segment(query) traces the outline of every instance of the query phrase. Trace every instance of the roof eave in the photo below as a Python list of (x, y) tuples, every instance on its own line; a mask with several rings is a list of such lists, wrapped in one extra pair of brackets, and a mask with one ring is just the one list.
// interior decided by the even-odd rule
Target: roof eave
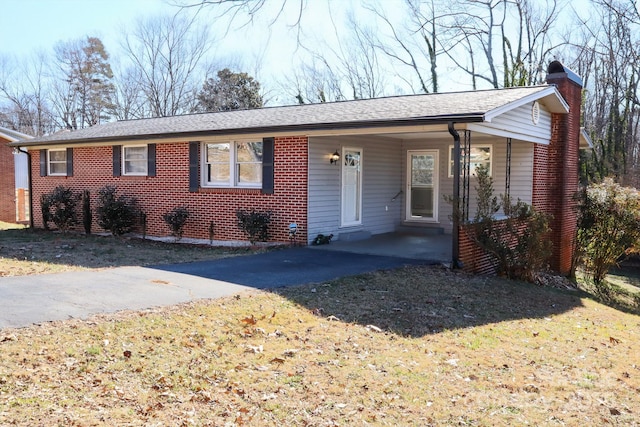
[(366, 121), (340, 122), (275, 126), (267, 126), (244, 128), (222, 129), (214, 129), (197, 131), (175, 132), (132, 135), (124, 135), (87, 138), (61, 139), (42, 141), (19, 141), (13, 142), (7, 145), (18, 147), (28, 147), (58, 145), (68, 145), (125, 141), (175, 138), (194, 139), (204, 136), (217, 136), (241, 134), (257, 134), (268, 135), (272, 134), (296, 132), (304, 133), (310, 131), (377, 128), (395, 126), (410, 126), (444, 124), (451, 122), (460, 123), (471, 123), (484, 121), (484, 113), (470, 113), (468, 114), (405, 118), (401, 119)]

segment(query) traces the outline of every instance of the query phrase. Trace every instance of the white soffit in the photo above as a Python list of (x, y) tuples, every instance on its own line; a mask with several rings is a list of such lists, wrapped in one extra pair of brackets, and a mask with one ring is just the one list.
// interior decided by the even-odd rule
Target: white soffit
[(466, 126), (467, 130), (500, 137), (516, 139), (517, 140), (547, 145), (551, 142), (547, 139), (530, 134), (526, 134), (500, 129), (484, 125), (480, 123), (471, 123)]

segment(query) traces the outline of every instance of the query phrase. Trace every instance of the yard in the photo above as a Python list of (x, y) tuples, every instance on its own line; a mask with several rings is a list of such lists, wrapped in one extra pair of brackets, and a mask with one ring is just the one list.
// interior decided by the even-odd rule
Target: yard
[[(43, 324), (26, 328), (0, 330), (0, 425), (132, 425), (204, 426), (209, 425), (297, 425), (322, 426), (347, 425), (569, 425), (640, 425), (640, 319), (631, 301), (622, 311), (596, 302), (584, 292), (542, 287), (490, 277), (475, 277), (434, 267), (409, 267), (291, 288), (240, 294), (225, 299), (196, 302), (178, 306)], [(24, 230), (0, 233), (2, 274), (19, 274), (122, 265), (130, 262), (153, 263), (170, 260), (233, 255), (247, 250), (223, 251), (184, 245), (164, 246), (156, 243), (95, 237), (37, 235), (32, 243)], [(142, 245), (135, 252), (159, 250), (139, 260), (117, 259), (118, 245)], [(637, 292), (637, 281), (623, 271), (616, 277), (626, 289)], [(79, 249), (96, 259), (69, 256)]]

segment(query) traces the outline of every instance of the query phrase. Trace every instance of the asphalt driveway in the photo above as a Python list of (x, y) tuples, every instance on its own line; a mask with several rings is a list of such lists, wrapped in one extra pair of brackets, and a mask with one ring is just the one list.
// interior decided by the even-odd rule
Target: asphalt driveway
[(101, 270), (0, 278), (0, 328), (21, 327), (48, 321), (88, 317), (95, 314), (114, 312), (122, 310), (136, 310), (180, 303), (203, 298), (216, 298), (233, 294), (250, 289), (265, 289), (326, 281), (345, 276), (354, 275), (377, 270), (397, 268), (404, 265), (429, 263), (428, 261), (393, 257), (318, 250), (310, 248), (299, 247), (273, 251), (261, 254), (190, 263), (147, 267), (123, 267)]

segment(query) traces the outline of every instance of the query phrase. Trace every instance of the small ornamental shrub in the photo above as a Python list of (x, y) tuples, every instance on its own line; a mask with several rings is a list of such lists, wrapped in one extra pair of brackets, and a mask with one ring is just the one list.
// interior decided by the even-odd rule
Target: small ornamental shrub
[(271, 221), (272, 211), (262, 212), (252, 210), (249, 212), (240, 209), (235, 212), (238, 220), (238, 225), (240, 229), (244, 231), (252, 245), (259, 241), (266, 242), (269, 238), (269, 226)]
[(593, 280), (597, 292), (606, 297), (610, 292), (604, 280), (610, 268), (617, 264), (630, 250), (640, 245), (640, 192), (633, 188), (620, 186), (610, 178), (606, 178), (602, 183), (589, 185), (581, 191), (577, 241), (578, 258), (582, 263), (588, 276)]
[(136, 199), (126, 195), (117, 195), (117, 189), (113, 186), (105, 186), (98, 191), (98, 199), (96, 208), (97, 220), (98, 224), (106, 230), (110, 231), (115, 237), (130, 232), (136, 224), (139, 216)]
[(51, 216), (50, 212), (51, 202), (50, 194), (42, 194), (40, 199), (40, 203), (42, 216), (43, 227), (45, 230), (49, 230), (49, 221), (51, 221)]
[(177, 207), (172, 210), (164, 214), (162, 217), (169, 227), (172, 235), (178, 240), (182, 238), (184, 226), (190, 214), (186, 207)]
[[(552, 250), (552, 243), (548, 237), (549, 229), (549, 220), (548, 216), (538, 211), (533, 207), (520, 200), (514, 203), (506, 195), (494, 196), (493, 180), (489, 175), (487, 167), (479, 166), (476, 170), (477, 185), (476, 187), (478, 208), (473, 220), (463, 226), (471, 239), (489, 255), (498, 273), (512, 279), (519, 279), (534, 282), (537, 273), (545, 269)], [(494, 215), (502, 209), (504, 217), (498, 218)]]
[(92, 218), (90, 199), (90, 194), (89, 190), (84, 190), (82, 195), (83, 209), (83, 223), (84, 229), (86, 234), (91, 234)]
[(80, 195), (74, 194), (70, 188), (62, 186), (57, 186), (52, 193), (43, 195), (41, 199), (41, 205), (43, 209), (43, 221), (47, 230), (48, 228), (48, 221), (53, 222), (59, 231), (65, 232), (78, 223), (77, 207)]

